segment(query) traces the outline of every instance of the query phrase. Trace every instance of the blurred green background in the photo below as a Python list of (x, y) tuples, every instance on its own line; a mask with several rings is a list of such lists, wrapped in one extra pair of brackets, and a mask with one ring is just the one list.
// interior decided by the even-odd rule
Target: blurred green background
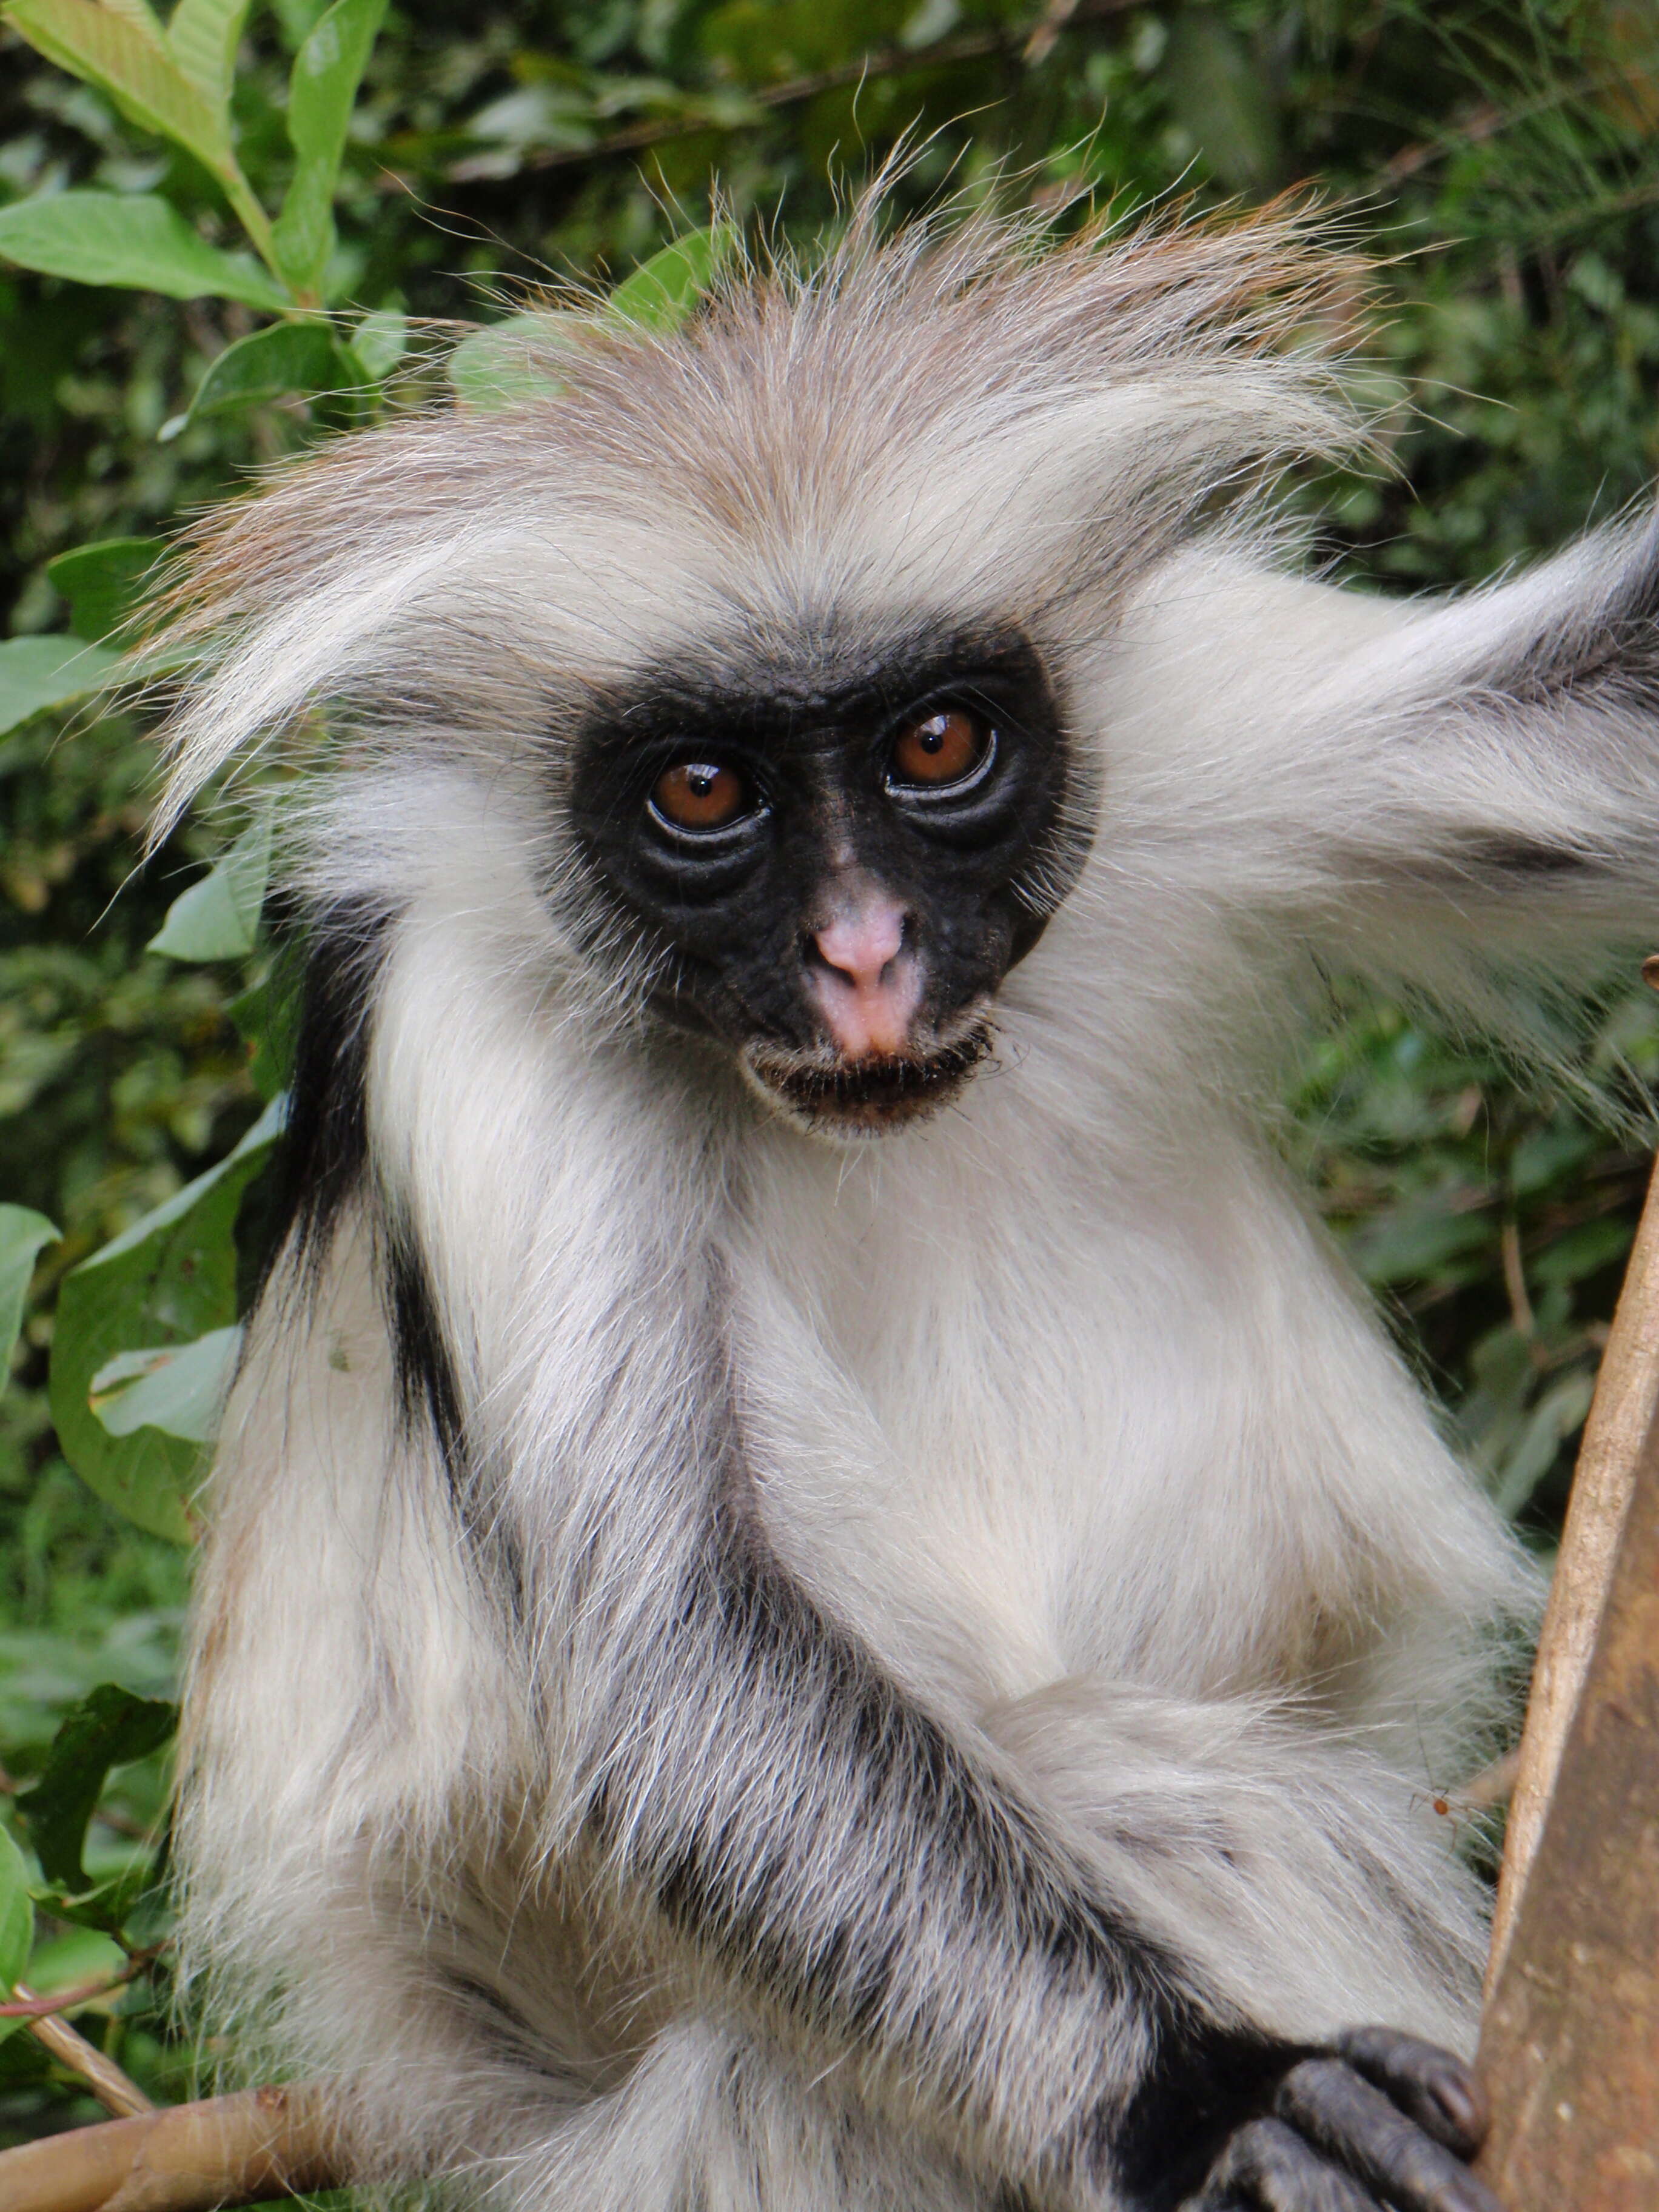
[[(708, 213), (714, 181), (750, 228), (809, 238), (907, 128), (924, 134), (900, 203), (992, 188), (1056, 204), (1081, 184), (1126, 210), (1170, 194), (1249, 202), (1311, 179), (1385, 263), (1373, 360), (1395, 392), (1385, 432), (1393, 470), (1299, 488), (1334, 574), (1392, 592), (1483, 579), (1642, 495), (1659, 468), (1659, 33), (1650, 6), (1308, 0), (1308, 5), (1014, 5), (1005, 0), (535, 0), (463, 7), (406, 0), (388, 15), (350, 131), (336, 276), (354, 306), (403, 312), (434, 343), (502, 312), (547, 271), (618, 276)], [(65, 1711), (96, 1683), (168, 1696), (190, 1560), (94, 1498), (56, 1451), (44, 1390), (56, 1292), (64, 1272), (224, 1152), (260, 1107), (228, 1006), (248, 979), (238, 963), (182, 967), (143, 949), (212, 840), (188, 827), (147, 870), (137, 866), (152, 762), (140, 718), (40, 714), (0, 741), (0, 1198), (39, 1208), (66, 1232), (42, 1257), (0, 1414), (0, 1790), (28, 1783)], [(1551, 1544), (1646, 1171), (1644, 1079), (1659, 1074), (1659, 1022), (1634, 986), (1587, 1022), (1581, 1069), (1627, 1112), (1622, 1122), (1587, 1118), (1570, 1091), (1522, 1090), (1479, 1047), (1427, 1033), (1395, 1008), (1343, 995), (1287, 1099), (1283, 1139), (1413, 1353), (1481, 1476), (1541, 1548)], [(89, 288), (0, 265), (0, 634), (52, 632), (66, 621), (46, 563), (87, 540), (159, 533), (331, 426), (297, 398), (204, 421), (163, 440), (213, 356), (258, 319), (234, 304)], [(165, 192), (213, 238), (235, 242), (207, 174), (0, 28), (0, 204), (73, 185)], [(244, 167), (281, 176), (289, 58), (321, 10), (309, 0), (279, 0), (249, 20), (234, 98)], [(160, 2097), (179, 2094), (191, 2055), (167, 2029), (163, 1972), (77, 2012), (76, 2023)], [(25, 2032), (0, 2039), (0, 2142), (99, 2116), (82, 2085)], [(150, 1852), (165, 1801), (163, 1763), (155, 1756), (118, 1767), (86, 1860), (94, 1873)], [(65, 1921), (66, 1980), (116, 1954)]]

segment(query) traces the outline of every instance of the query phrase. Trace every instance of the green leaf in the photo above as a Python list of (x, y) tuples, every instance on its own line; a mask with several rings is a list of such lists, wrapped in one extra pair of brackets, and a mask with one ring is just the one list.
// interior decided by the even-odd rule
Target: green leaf
[(407, 318), (395, 311), (381, 310), (366, 314), (357, 326), (348, 349), (368, 382), (378, 383), (383, 380), (405, 356), (409, 343)]
[(101, 641), (123, 629), (141, 601), (165, 549), (159, 540), (130, 536), (88, 544), (58, 556), (47, 564), (46, 574), (52, 585), (70, 603), (71, 627), (78, 637)]
[(118, 1938), (147, 1893), (155, 1887), (155, 1860), (149, 1852), (137, 1852), (120, 1871), (75, 1891), (57, 1885), (37, 1886), (32, 1893), (36, 1907), (53, 1918), (85, 1929), (104, 1930)]
[(161, 22), (146, 0), (100, 0), (100, 4), (110, 13), (121, 18), (133, 27), (160, 52), (167, 51), (167, 35)]
[[(33, 1940), (34, 1917), (29, 1868), (19, 1847), (8, 1831), (0, 1826), (0, 1989), (9, 1999), (15, 1983), (24, 1976)], [(0, 2020), (0, 2039), (22, 2022)]]
[(229, 1000), (226, 1009), (250, 1053), (249, 1073), (261, 1097), (268, 1102), (279, 1095), (290, 1081), (297, 1032), (298, 1007), (294, 992), (282, 988), (274, 977), (269, 976)]
[(1170, 25), (1163, 67), (1176, 120), (1198, 147), (1206, 165), (1222, 182), (1237, 191), (1258, 191), (1272, 186), (1281, 173), (1284, 158), (1274, 93), (1263, 69), (1230, 24), (1207, 7), (1182, 10)]
[(451, 386), (463, 404), (483, 411), (556, 395), (562, 386), (553, 366), (560, 355), (577, 348), (593, 326), (587, 317), (541, 309), (517, 314), (471, 335), (453, 349), (446, 367)]
[(3, 1382), (7, 1362), (21, 1328), (26, 1297), (38, 1254), (46, 1245), (59, 1239), (61, 1233), (46, 1217), (27, 1207), (11, 1204), (0, 1204), (0, 1382)]
[(1463, 1280), (1478, 1272), (1494, 1238), (1494, 1224), (1486, 1212), (1453, 1211), (1444, 1193), (1437, 1189), (1391, 1209), (1355, 1237), (1352, 1252), (1365, 1279), (1377, 1288), (1420, 1279), (1443, 1273), (1450, 1279)]
[(1520, 1512), (1557, 1459), (1562, 1446), (1577, 1433), (1586, 1418), (1594, 1391), (1593, 1376), (1585, 1373), (1567, 1376), (1539, 1399), (1504, 1464), (1492, 1498), (1498, 1511), (1509, 1520)]
[(238, 46), (250, 0), (178, 0), (166, 33), (173, 56), (183, 75), (221, 112), (228, 108)]
[(264, 811), (204, 877), (173, 900), (159, 933), (149, 943), (147, 949), (182, 962), (204, 962), (245, 957), (253, 951), (269, 876), (272, 832), (270, 811)]
[(111, 1436), (125, 1437), (147, 1425), (186, 1441), (205, 1443), (213, 1440), (240, 1347), (242, 1330), (233, 1324), (183, 1346), (150, 1347), (117, 1354), (94, 1376), (88, 1397), (93, 1411)]
[(328, 0), (274, 0), (274, 9), (284, 41), (290, 51), (297, 51), (326, 10)]
[(385, 12), (386, 0), (337, 0), (301, 45), (290, 75), (288, 130), (297, 158), (295, 172), (273, 232), (276, 264), (296, 293), (320, 297), (324, 275), (334, 247), (333, 197), (356, 94)]
[(325, 324), (315, 321), (292, 321), (274, 325), (237, 341), (219, 354), (207, 369), (185, 414), (171, 419), (160, 434), (167, 441), (198, 419), (263, 403), (293, 392), (308, 393), (355, 386), (360, 380), (351, 361)]
[[(39, 1995), (48, 1996), (94, 1982), (112, 1980), (126, 1965), (127, 1954), (111, 1936), (96, 1929), (83, 1928), (37, 1944), (29, 1955), (26, 1979)], [(97, 2002), (106, 2007), (111, 2000), (105, 1998)]]
[(167, 1701), (142, 1698), (112, 1683), (98, 1686), (65, 1716), (57, 1732), (39, 1778), (16, 1801), (47, 1881), (73, 1893), (88, 1887), (82, 1859), (87, 1829), (111, 1768), (148, 1755), (167, 1744), (177, 1728), (177, 1708)]
[(137, 1347), (191, 1343), (236, 1321), (234, 1224), (243, 1191), (270, 1158), (284, 1121), (283, 1101), (269, 1107), (231, 1154), (69, 1273), (60, 1290), (52, 1352), (50, 1395), (52, 1417), (64, 1455), (91, 1490), (141, 1527), (182, 1544), (194, 1535), (186, 1501), (200, 1468), (201, 1447), (147, 1425), (121, 1438), (110, 1435), (89, 1403), (94, 1380), (114, 1356)]
[(90, 0), (9, 0), (5, 21), (48, 58), (104, 92), (140, 127), (174, 140), (219, 176), (234, 167), (225, 103), (210, 98), (185, 72), (167, 44), (155, 41), (154, 19), (118, 10)]
[(1547, 1247), (1529, 1262), (1528, 1272), (1540, 1285), (1574, 1285), (1625, 1260), (1631, 1245), (1630, 1223), (1615, 1219), (1586, 1224), (1553, 1235)]
[(215, 296), (234, 300), (270, 313), (286, 313), (293, 302), (248, 256), (223, 253), (200, 236), (169, 203), (155, 195), (125, 195), (91, 190), (74, 190), (32, 197), (0, 210), (0, 256), (27, 268), (87, 283), (150, 290), (180, 299)]
[(685, 234), (647, 259), (611, 293), (605, 305), (605, 314), (653, 330), (666, 330), (684, 320), (709, 288), (722, 263), (728, 258), (736, 241), (731, 225), (715, 224)]
[(99, 690), (119, 665), (121, 656), (100, 646), (60, 636), (30, 636), (0, 641), (0, 734), (47, 708), (64, 705)]

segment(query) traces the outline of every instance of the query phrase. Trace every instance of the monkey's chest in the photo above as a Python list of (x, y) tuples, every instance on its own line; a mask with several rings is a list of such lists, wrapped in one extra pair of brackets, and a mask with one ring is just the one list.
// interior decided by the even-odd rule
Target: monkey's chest
[(935, 1281), (934, 1296), (874, 1285), (840, 1310), (820, 1303), (809, 1323), (794, 1299), (775, 1295), (757, 1342), (762, 1509), (779, 1547), (829, 1607), (922, 1678), (978, 1698), (1017, 1696), (1067, 1674), (1103, 1672), (1188, 1696), (1286, 1686), (1309, 1670), (1334, 1557), (1353, 1547), (1332, 1481), (1333, 1438), (1297, 1430), (1295, 1377), (1272, 1383), (1262, 1353), (1214, 1311), (1188, 1321), (1110, 1297), (1073, 1297), (1064, 1313), (963, 1296), (963, 1284)]

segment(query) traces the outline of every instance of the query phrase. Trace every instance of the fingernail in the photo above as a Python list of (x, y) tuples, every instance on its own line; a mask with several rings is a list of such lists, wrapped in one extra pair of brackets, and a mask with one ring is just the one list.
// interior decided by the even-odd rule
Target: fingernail
[(1504, 2209), (1492, 2191), (1476, 2177), (1471, 2175), (1455, 2184), (1450, 2212), (1504, 2212)]
[(1433, 2094), (1449, 2122), (1470, 2139), (1477, 2142), (1484, 2138), (1488, 2123), (1484, 2098), (1472, 2083), (1455, 2076), (1441, 2076), (1431, 2083)]

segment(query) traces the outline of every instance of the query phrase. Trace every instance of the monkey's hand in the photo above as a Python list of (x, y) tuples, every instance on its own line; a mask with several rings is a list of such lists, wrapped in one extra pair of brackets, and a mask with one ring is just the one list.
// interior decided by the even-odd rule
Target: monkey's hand
[(1445, 2050), (1393, 2030), (1371, 2027), (1339, 2036), (1332, 2055), (1301, 2059), (1285, 2075), (1274, 2094), (1271, 2115), (1247, 2121), (1230, 2136), (1200, 2191), (1183, 2212), (1376, 2212), (1382, 2204), (1401, 2212), (1503, 2212), (1497, 2197), (1468, 2166), (1486, 2136), (1489, 2118), (1486, 2098), (1466, 2064)]

